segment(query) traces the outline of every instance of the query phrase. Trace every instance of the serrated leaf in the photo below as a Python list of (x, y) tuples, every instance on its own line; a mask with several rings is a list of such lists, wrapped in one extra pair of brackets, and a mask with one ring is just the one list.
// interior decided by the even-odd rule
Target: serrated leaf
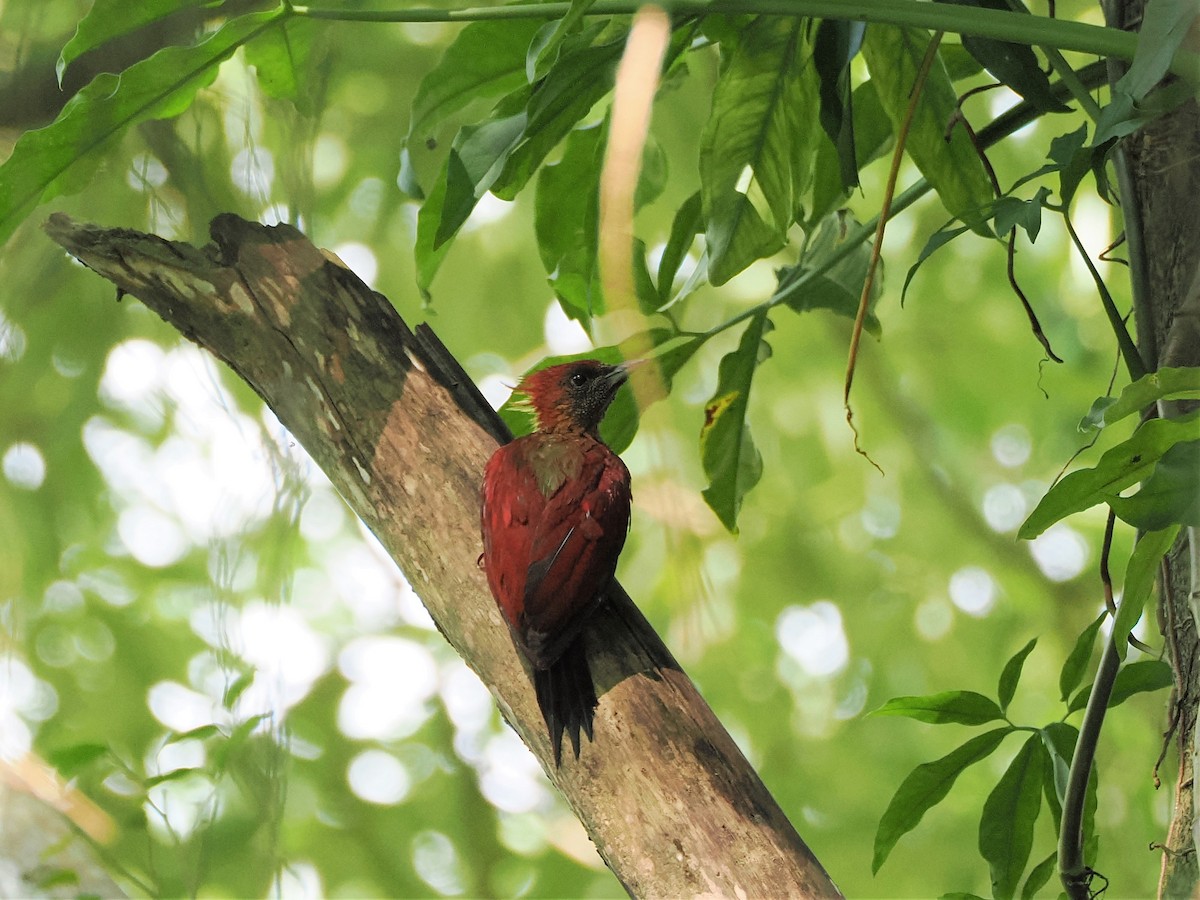
[(1006, 900), (1014, 896), (1032, 849), (1034, 827), (1041, 806), (1044, 772), (1044, 755), (1040, 735), (1034, 734), (1025, 742), (985, 802), (979, 830), (979, 852), (989, 864), (993, 893), (996, 900)]
[(1158, 400), (1200, 399), (1200, 367), (1164, 367), (1137, 380), (1126, 386), (1117, 398), (1106, 397), (1097, 399), (1088, 414), (1080, 421), (1079, 430), (1085, 433), (1103, 428), (1141, 411)]
[(893, 698), (871, 714), (876, 715), (898, 715), (933, 724), (956, 723), (970, 725), (977, 725), (1005, 718), (1002, 711), (993, 699), (972, 691), (950, 691), (929, 695)]
[(703, 232), (703, 222), (700, 193), (696, 191), (676, 211), (667, 243), (660, 259), (657, 275), (656, 284), (660, 308), (670, 303), (674, 281), (680, 266), (694, 242), (695, 236)]
[(944, 799), (957, 778), (966, 768), (990, 755), (1013, 729), (1007, 726), (974, 737), (949, 754), (935, 761), (917, 766), (902, 782), (881, 818), (875, 837), (872, 872), (876, 874), (890, 854), (899, 838), (915, 828), (928, 810)]
[[(946, 141), (946, 128), (957, 110), (957, 94), (939, 57), (931, 67), (912, 119), (905, 151), (937, 192), (947, 210), (983, 236), (990, 236), (990, 229), (980, 211), (993, 200), (993, 187), (965, 129), (955, 127)], [(862, 51), (881, 101), (897, 130), (908, 113), (912, 90), (930, 40), (929, 33), (916, 28), (874, 25), (867, 29)]]
[[(995, 78), (1032, 104), (1042, 113), (1067, 112), (1071, 109), (1053, 95), (1048, 77), (1041, 68), (1036, 55), (1028, 45), (969, 35), (962, 35), (962, 44)], [(1010, 12), (1015, 10), (1006, 0), (938, 0), (943, 3), (979, 8), (987, 8)], [(1022, 6), (1018, 11), (1028, 12)]]
[(709, 259), (709, 280), (716, 286), (724, 283), (755, 260), (769, 255), (784, 246), (787, 232), (799, 212), (801, 199), (810, 184), (817, 132), (809, 125), (816, 106), (816, 87), (808, 56), (804, 19), (788, 17), (759, 17), (744, 30), (721, 72), (713, 94), (712, 110), (700, 137), (701, 191)]
[(999, 705), (1001, 710), (1006, 712), (1009, 704), (1014, 696), (1021, 674), (1025, 660), (1036, 645), (1038, 639), (1034, 638), (1008, 660), (1002, 671), (999, 681), (998, 692)]
[(1104, 453), (1095, 467), (1075, 471), (1067, 475), (1050, 489), (1020, 528), (1018, 536), (1027, 540), (1036, 537), (1062, 518), (1118, 496), (1120, 491), (1147, 477), (1165, 452), (1178, 443), (1200, 439), (1200, 411), (1176, 419), (1154, 419), (1142, 423), (1130, 438)]
[(186, 9), (210, 7), (219, 5), (220, 0), (141, 0), (133, 5), (126, 0), (95, 0), (88, 12), (80, 21), (73, 36), (63, 48), (56, 64), (56, 75), (61, 89), (67, 67), (81, 55), (100, 46), (113, 39), (123, 36), (161, 19)]
[(9, 158), (0, 167), (0, 244), (4, 243), (27, 214), (36, 205), (57, 195), (86, 186), (80, 179), (70, 180), (81, 161), (89, 160), (94, 164), (100, 151), (136, 123), (150, 119), (175, 117), (191, 105), (197, 92), (215, 79), (219, 65), (241, 46), (274, 26), (280, 19), (279, 11), (245, 15), (229, 21), (204, 41), (192, 47), (168, 47), (126, 69), (121, 75), (102, 74), (80, 91), (66, 104), (52, 125), (25, 133), (16, 143)]
[(1166, 450), (1138, 491), (1130, 497), (1111, 497), (1108, 502), (1117, 516), (1127, 523), (1141, 530), (1155, 531), (1173, 524), (1191, 527), (1200, 526), (1200, 440), (1177, 443)]
[(317, 27), (315, 20), (303, 18), (289, 18), (278, 27), (269, 30), (245, 45), (246, 62), (256, 69), (258, 85), (269, 97), (291, 101), (303, 115), (312, 115), (315, 110), (315, 97), (313, 81), (312, 49)]
[(730, 532), (737, 532), (737, 516), (746, 493), (756, 485), (762, 475), (762, 459), (752, 440), (746, 420), (749, 394), (769, 323), (765, 311), (753, 316), (742, 336), (737, 349), (725, 355), (719, 364), (717, 389), (705, 408), (705, 420), (700, 433), (700, 455), (709, 486), (702, 492), (705, 500)]
[(64, 777), (72, 778), (91, 763), (105, 756), (109, 753), (108, 745), (88, 742), (71, 745), (51, 751), (47, 756), (47, 762)]
[(1061, 699), (1065, 702), (1070, 695), (1079, 685), (1091, 659), (1096, 636), (1108, 612), (1101, 612), (1094, 621), (1085, 628), (1078, 637), (1061, 670), (1059, 682)]

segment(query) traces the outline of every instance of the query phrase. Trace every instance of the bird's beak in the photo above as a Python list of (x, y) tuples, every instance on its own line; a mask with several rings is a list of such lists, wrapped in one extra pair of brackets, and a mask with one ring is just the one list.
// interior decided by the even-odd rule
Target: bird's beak
[(609, 377), (613, 379), (613, 383), (617, 386), (619, 386), (627, 381), (632, 371), (649, 361), (645, 358), (628, 360), (614, 367), (614, 370)]

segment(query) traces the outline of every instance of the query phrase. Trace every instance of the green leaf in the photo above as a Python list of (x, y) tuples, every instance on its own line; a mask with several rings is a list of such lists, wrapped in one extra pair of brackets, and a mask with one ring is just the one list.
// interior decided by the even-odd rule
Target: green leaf
[(68, 191), (84, 188), (84, 178), (71, 179), (82, 161), (96, 162), (99, 153), (134, 124), (149, 119), (175, 117), (191, 105), (197, 92), (215, 79), (220, 64), (242, 45), (274, 26), (280, 19), (279, 11), (245, 15), (230, 21), (205, 40), (193, 47), (167, 47), (124, 71), (120, 76), (103, 73), (75, 95), (50, 126), (25, 133), (16, 143), (7, 161), (0, 168), (0, 244), (4, 243), (34, 205)]
[[(888, 150), (892, 142), (892, 129), (891, 122), (881, 104), (878, 93), (872, 85), (866, 82), (853, 90), (850, 106), (852, 116), (856, 170), (861, 170)], [(840, 206), (849, 197), (849, 191), (843, 186), (841, 174), (843, 163), (840, 150), (827, 140), (818, 141), (814, 167), (811, 197), (806, 226), (819, 221)]]
[(164, 743), (164, 746), (189, 740), (205, 740), (221, 733), (218, 726), (214, 724), (206, 724), (183, 732), (171, 734)]
[(220, 6), (220, 0), (145, 0), (131, 5), (127, 0), (94, 0), (88, 12), (79, 23), (74, 34), (64, 47), (56, 64), (56, 75), (61, 89), (66, 69), (77, 58), (113, 39), (125, 35), (168, 16), (186, 9)]
[(313, 40), (317, 32), (316, 22), (312, 19), (292, 18), (284, 21), (281, 26), (267, 31), (247, 44), (245, 49), (246, 61), (256, 69), (259, 86), (269, 97), (291, 101), (303, 115), (312, 115), (316, 110), (316, 98), (313, 80), (314, 68), (311, 60)]
[(490, 190), (501, 199), (514, 199), (542, 163), (547, 155), (590, 111), (611, 89), (616, 65), (625, 46), (625, 35), (621, 34), (619, 38), (597, 46), (585, 46), (581, 36), (564, 41), (559, 58), (545, 78), (534, 87), (525, 110), (527, 123), (520, 140), (503, 161), (503, 167)]
[(1114, 622), (1112, 639), (1116, 642), (1120, 658), (1124, 659), (1128, 651), (1128, 636), (1141, 616), (1147, 601), (1151, 596), (1161, 560), (1171, 547), (1180, 529), (1177, 524), (1163, 529), (1143, 534), (1136, 544), (1127, 566), (1122, 594)]
[(990, 755), (1014, 729), (1005, 726), (975, 737), (947, 755), (935, 761), (917, 766), (902, 782), (881, 818), (875, 837), (872, 873), (877, 873), (900, 838), (918, 825), (925, 813), (945, 797), (962, 771)]
[(1021, 900), (1033, 900), (1041, 889), (1047, 884), (1057, 867), (1057, 850), (1054, 850), (1040, 863), (1032, 869), (1021, 891)]
[(93, 762), (109, 754), (109, 747), (104, 744), (86, 742), (72, 745), (54, 750), (47, 754), (47, 762), (65, 778), (72, 778)]
[[(820, 223), (798, 264), (778, 270), (775, 295), (786, 295), (786, 306), (797, 312), (823, 308), (852, 319), (856, 317), (871, 255), (871, 242), (859, 242), (843, 255), (848, 236), (858, 230), (859, 224), (848, 211), (842, 210), (832, 214)], [(865, 326), (870, 333), (878, 334), (880, 329), (878, 318), (874, 315), (873, 307), (882, 290), (882, 267), (880, 267), (873, 282)], [(814, 274), (838, 254), (842, 257), (819, 274)]]
[[(983, 236), (990, 236), (990, 229), (980, 211), (993, 200), (993, 189), (982, 163), (964, 129), (954, 127), (947, 142), (945, 132), (957, 109), (957, 94), (940, 58), (934, 61), (912, 119), (905, 151), (937, 192), (947, 210)], [(907, 114), (913, 87), (930, 39), (927, 32), (914, 28), (874, 25), (867, 29), (863, 53), (882, 104), (897, 131)]]
[(1020, 528), (1017, 536), (1030, 540), (1042, 533), (1051, 525), (1067, 516), (1103, 502), (1110, 502), (1124, 489), (1148, 476), (1164, 453), (1177, 443), (1200, 439), (1200, 411), (1175, 419), (1154, 419), (1142, 423), (1130, 438), (1105, 452), (1095, 467), (1076, 471), (1067, 475), (1050, 489)]
[(1173, 58), (1195, 21), (1197, 13), (1194, 0), (1157, 0), (1152, 4), (1148, 4), (1139, 27), (1137, 44), (1133, 60), (1128, 70), (1114, 88), (1114, 93), (1124, 94), (1136, 101), (1141, 100), (1166, 76)]
[[(963, 34), (962, 44), (994, 77), (1032, 104), (1042, 113), (1067, 112), (1071, 109), (1052, 94), (1048, 77), (1041, 68), (1036, 55), (1029, 46), (993, 39)], [(939, 0), (939, 2), (968, 7), (995, 9), (1008, 12), (1015, 11), (1006, 0)], [(1022, 5), (1018, 11), (1027, 12)]]
[(560, 161), (541, 170), (536, 181), (535, 228), (541, 260), (563, 311), (590, 331), (592, 317), (604, 311), (598, 262), (599, 178), (607, 134), (607, 123), (574, 130), (568, 138)]
[[(478, 201), (496, 182), (508, 158), (523, 137), (527, 121), (526, 112), (520, 112), (513, 115), (491, 119), (483, 123), (462, 128), (456, 137), (447, 161), (445, 198), (442, 203), (441, 214), (434, 237), (435, 250), (455, 235), (468, 218)], [(423, 206), (420, 214), (424, 214), (427, 208)]]
[(1027, 740), (985, 802), (979, 830), (979, 852), (989, 864), (993, 893), (997, 900), (1006, 900), (1014, 896), (1032, 849), (1034, 827), (1041, 805), (1045, 758), (1040, 735), (1034, 734)]
[(1106, 427), (1144, 409), (1159, 400), (1200, 399), (1200, 367), (1164, 367), (1155, 372), (1148, 374), (1126, 386), (1118, 398), (1104, 397), (1096, 400), (1088, 414), (1080, 421), (1079, 430), (1086, 433)]
[(766, 346), (762, 339), (770, 324), (764, 310), (751, 319), (736, 349), (720, 361), (716, 391), (705, 407), (705, 420), (700, 433), (700, 454), (709, 485), (702, 493), (706, 501), (729, 531), (737, 533), (737, 516), (746, 493), (756, 485), (762, 475), (762, 459), (751, 437), (746, 418), (749, 395), (754, 374)]
[(893, 698), (871, 714), (878, 715), (898, 715), (933, 724), (955, 723), (970, 725), (977, 725), (1005, 718), (997, 703), (986, 696), (970, 691), (950, 691), (931, 695)]
[(1118, 517), (1141, 530), (1152, 531), (1162, 529), (1172, 524), (1187, 526), (1200, 526), (1200, 440), (1179, 443), (1168, 448), (1158, 461), (1149, 477), (1135, 494), (1129, 497), (1111, 497), (1109, 503)]
[(414, 144), (430, 142), (434, 130), (441, 121), (475, 101), (507, 94), (525, 85), (524, 64), (526, 49), (541, 26), (536, 20), (472, 21), (465, 25), (444, 52), (437, 65), (423, 78), (412, 101), (409, 129), (405, 139), (399, 180), (402, 188), (413, 197), (423, 197), (416, 179), (412, 158)]
[(1036, 645), (1037, 638), (1031, 640), (1008, 661), (1003, 669), (999, 680), (998, 695), (1000, 709), (1005, 712), (1015, 693), (1021, 674), (1025, 660)]
[(182, 780), (193, 775), (207, 775), (205, 769), (200, 767), (183, 767), (163, 774), (146, 778), (142, 787), (148, 789), (163, 783)]
[(423, 203), (417, 217), (417, 233), (414, 248), (417, 287), (426, 303), (431, 300), (430, 287), (435, 276), (450, 248), (450, 243), (442, 243), (435, 246), (435, 238), (441, 218), (447, 190), (449, 159), (447, 160), (430, 194)]
[(1114, 682), (1112, 693), (1109, 702), (1109, 708), (1116, 707), (1137, 693), (1157, 691), (1172, 686), (1174, 679), (1171, 667), (1165, 660), (1151, 659), (1130, 663), (1121, 668)]
[[(713, 94), (712, 111), (700, 137), (701, 191), (709, 259), (709, 280), (715, 285), (723, 284), (755, 260), (770, 255), (782, 247), (811, 179), (817, 132), (810, 124), (816, 106), (816, 87), (805, 36), (805, 21), (797, 17), (761, 17), (746, 28), (723, 68)], [(748, 170), (750, 182), (742, 184)]]
[(1092, 654), (1096, 636), (1108, 612), (1101, 612), (1093, 622), (1086, 627), (1077, 639), (1061, 670), (1059, 683), (1061, 699), (1065, 702), (1070, 695), (1081, 683)]
[(675, 278), (681, 264), (694, 242), (695, 236), (703, 232), (703, 222), (700, 193), (696, 191), (676, 211), (668, 240), (659, 262), (656, 284), (660, 308), (667, 305), (670, 301)]
[(253, 683), (255, 675), (254, 670), (242, 672), (224, 691), (222, 699), (222, 704), (225, 709), (232, 710), (241, 696)]
[(902, 287), (901, 298), (901, 303), (903, 306), (908, 288), (917, 271), (925, 261), (939, 249), (970, 229), (967, 225), (956, 225), (951, 221), (932, 234), (920, 252), (915, 263), (909, 268)]
[(562, 18), (544, 24), (530, 42), (526, 53), (525, 72), (527, 80), (532, 83), (546, 77), (553, 64), (557, 60), (560, 47), (567, 36), (578, 30), (589, 8), (596, 0), (571, 0), (571, 4)]
[(819, 79), (820, 122), (831, 143), (836, 149), (841, 184), (844, 189), (851, 189), (859, 184), (853, 113), (853, 95), (851, 88), (850, 65), (860, 51), (866, 26), (864, 22), (836, 19), (824, 19), (818, 26), (813, 49), (813, 59)]
[(1031, 243), (1035, 242), (1040, 231), (1043, 207), (1051, 192), (1049, 188), (1041, 186), (1034, 197), (1028, 200), (1009, 196), (998, 198), (994, 205), (994, 220), (996, 233), (1004, 236), (1015, 227), (1021, 227), (1026, 233)]
[[(1047, 773), (1044, 795), (1053, 816), (1055, 832), (1059, 831), (1061, 819), (1061, 804), (1065, 794), (1070, 765), (1078, 737), (1078, 729), (1064, 722), (1054, 722), (1041, 729), (1042, 743), (1047, 755)], [(1098, 770), (1094, 765), (1090, 772), (1084, 800), (1083, 819), (1085, 862), (1094, 863), (1098, 842), (1094, 823), (1098, 800)], [(1031, 872), (1030, 881), (1034, 878)]]

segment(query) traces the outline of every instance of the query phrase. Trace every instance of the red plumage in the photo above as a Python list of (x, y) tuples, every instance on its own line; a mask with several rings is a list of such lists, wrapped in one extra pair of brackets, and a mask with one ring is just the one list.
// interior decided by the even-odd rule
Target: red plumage
[(483, 562), (492, 592), (509, 625), (516, 644), (532, 666), (538, 702), (550, 732), (557, 765), (561, 760), (562, 731), (566, 730), (578, 758), (581, 728), (591, 739), (593, 711), (597, 702), (581, 633), (589, 617), (607, 595), (628, 529), (630, 510), (630, 476), (623, 462), (598, 437), (598, 425), (616, 392), (627, 376), (627, 368), (587, 360), (550, 367), (526, 377), (516, 390), (526, 395), (537, 417), (537, 430), (497, 449), (485, 468), (482, 495)]

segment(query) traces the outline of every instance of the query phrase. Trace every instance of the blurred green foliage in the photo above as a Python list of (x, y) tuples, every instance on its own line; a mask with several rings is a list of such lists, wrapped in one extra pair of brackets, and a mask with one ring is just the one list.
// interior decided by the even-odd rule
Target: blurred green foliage
[[(450, 100), (419, 87), (462, 26), (291, 22), (305, 34), (272, 35), (206, 73), (184, 113), (115, 131), (70, 192), (16, 220), (0, 261), (0, 601), (6, 632), (0, 753), (36, 750), (114, 817), (118, 836), (104, 858), (133, 889), (159, 895), (619, 896), (622, 892), (481, 688), (429, 623), (409, 589), (254, 395), (136, 303), (68, 260), (37, 228), (49, 211), (200, 243), (216, 212), (295, 222), (389, 297), (410, 324), (428, 320), (484, 387), (494, 391), (545, 356), (584, 349), (584, 335), (560, 310), (533, 219), (566, 242), (527, 190), (508, 203), (480, 193), (455, 240), (414, 260), (419, 208), (413, 185), (433, 186), (460, 124), (478, 120), (493, 99), (524, 81), (481, 71), (471, 91)], [(819, 308), (799, 317), (779, 306), (749, 348), (754, 387), (743, 404), (762, 474), (755, 490), (722, 499), (741, 532), (733, 538), (700, 498), (714, 467), (697, 445), (708, 402), (734, 375), (739, 333), (729, 330), (681, 357), (670, 397), (646, 410), (626, 458), (634, 474), (635, 520), (619, 574), (847, 896), (926, 896), (949, 890), (987, 893), (990, 873), (976, 852), (979, 814), (1019, 743), (969, 769), (873, 877), (871, 835), (908, 772), (962, 744), (962, 732), (865, 715), (891, 698), (952, 690), (991, 692), (1006, 661), (1036, 636), (1009, 711), (1014, 721), (1048, 723), (1060, 717), (1058, 671), (1103, 601), (1096, 567), (1104, 516), (1084, 511), (1030, 546), (1015, 531), (1084, 438), (1075, 423), (1109, 387), (1118, 351), (1094, 288), (1055, 218), (1019, 246), (1018, 274), (1063, 365), (1048, 364), (1007, 281), (1001, 245), (966, 235), (925, 262), (900, 307), (898, 278), (947, 216), (941, 202), (927, 197), (890, 225), (883, 254), (887, 277), (874, 309), (882, 337), (864, 345), (853, 402), (861, 440), (885, 475), (854, 453), (841, 402), (850, 321)], [(1151, 895), (1159, 860), (1144, 849), (1164, 832), (1169, 799), (1153, 787), (1165, 694), (1136, 695), (1109, 716), (1099, 751), (1099, 866), (1120, 895)], [(658, 197), (639, 208), (636, 230), (654, 258), (696, 185), (719, 57), (713, 49), (690, 53), (656, 104), (653, 131), (665, 176)], [(78, 1), (0, 7), (4, 67), (15, 83), (54, 81), (56, 58), (87, 9)], [(788, 247), (715, 289), (703, 285), (671, 310), (673, 328), (702, 334), (761, 303), (777, 288), (771, 265), (797, 265), (796, 230)], [(1079, 124), (1069, 116), (1032, 125), (990, 153), (1003, 185), (1041, 166), (1052, 138)], [(1095, 255), (1113, 239), (1109, 209), (1089, 193), (1078, 200), (1074, 219)], [(886, 163), (860, 157), (862, 188), (847, 204), (862, 222), (876, 215)], [(0, 155), (56, 114), (51, 105), (0, 125)], [(1010, 99), (995, 91), (966, 106), (973, 122), (992, 119)], [(568, 315), (586, 319), (587, 265), (564, 298)], [(1033, 863), (1054, 849), (1052, 823), (1043, 815), (1033, 832)], [(777, 247), (800, 200), (799, 189), (768, 228)], [(1100, 263), (1119, 304), (1129, 307), (1123, 268)], [(107, 44), (69, 64), (103, 72)], [(959, 93), (986, 77), (969, 65), (953, 71)], [(526, 47), (537, 29), (488, 27)], [(1119, 528), (1113, 561), (1128, 560), (1132, 534)], [(708, 39), (736, 34), (737, 21), (711, 22)], [(575, 163), (552, 145), (535, 149), (562, 166)], [(529, 62), (543, 73), (559, 58), (542, 52)], [(504, 168), (502, 186), (533, 174)], [(607, 100), (583, 117), (599, 123)]]

